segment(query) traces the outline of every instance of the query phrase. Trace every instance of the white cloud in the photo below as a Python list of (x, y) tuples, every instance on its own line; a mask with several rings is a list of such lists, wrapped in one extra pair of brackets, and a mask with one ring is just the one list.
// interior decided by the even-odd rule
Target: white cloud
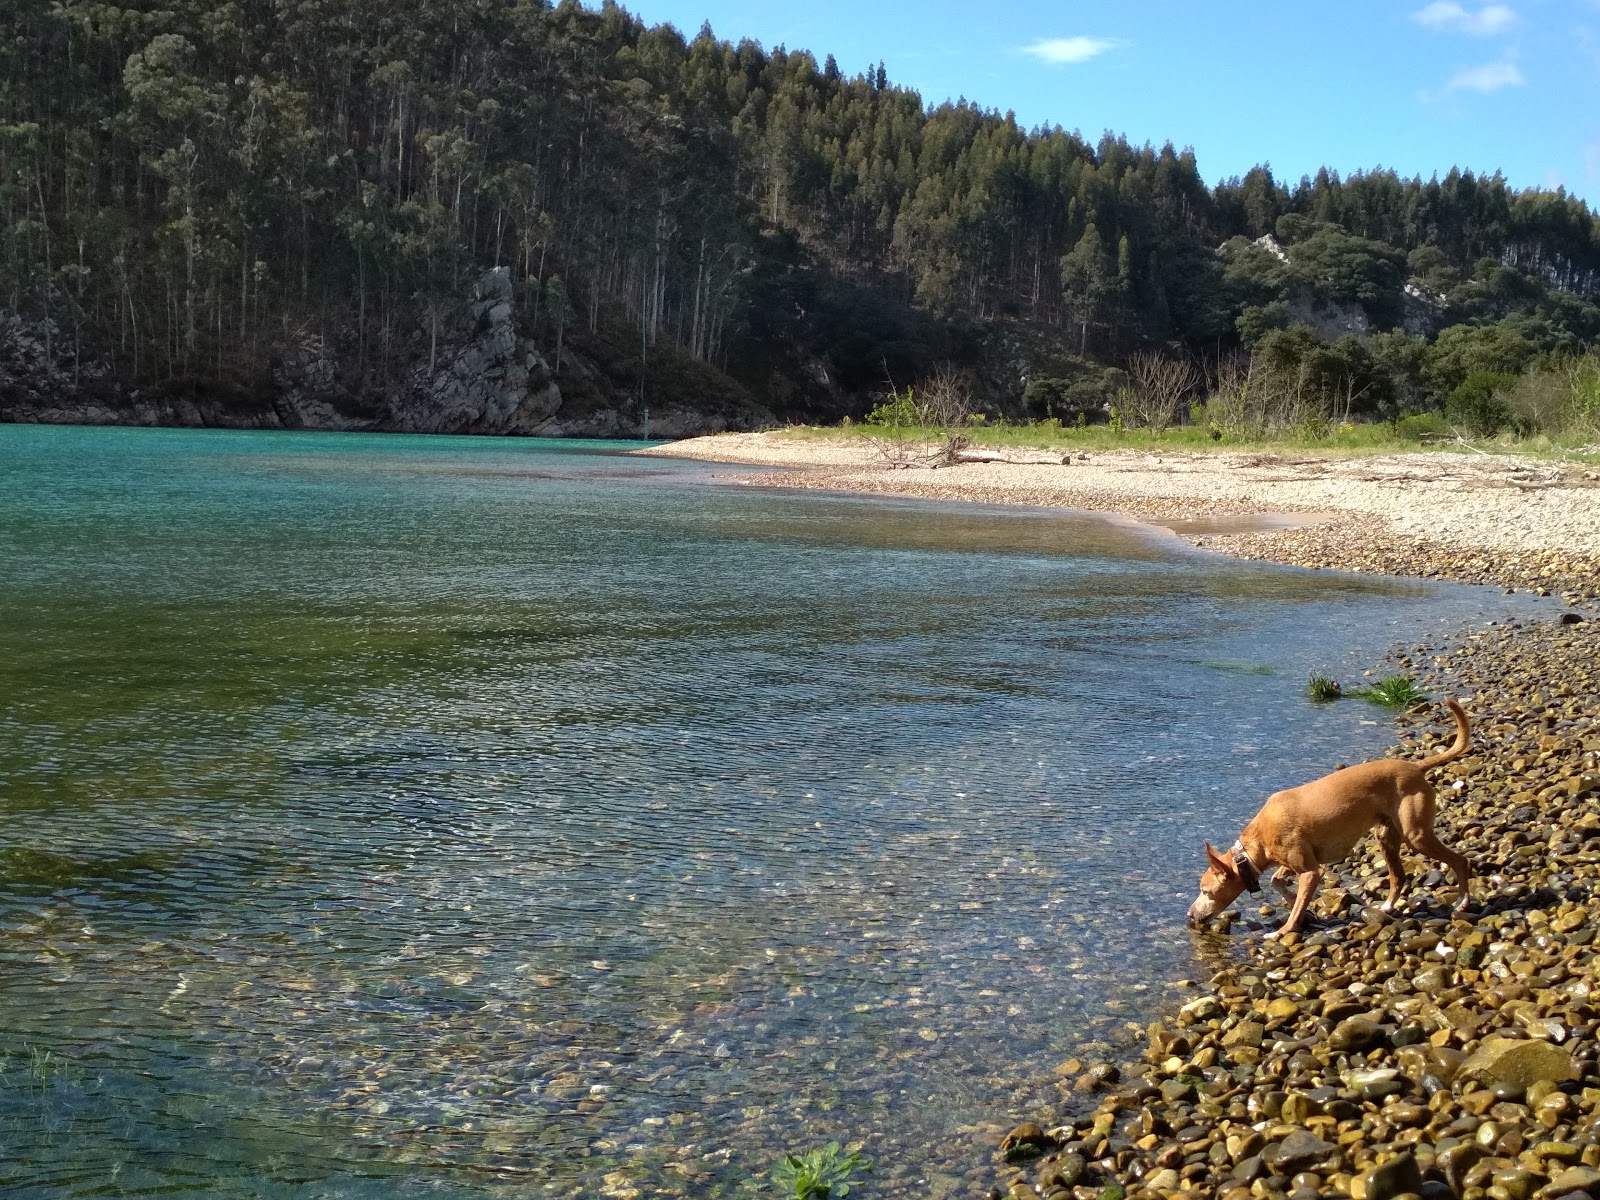
[(1490, 4), (1474, 12), (1451, 0), (1436, 0), (1412, 15), (1418, 22), (1431, 28), (1464, 33), (1479, 36), (1491, 36), (1506, 32), (1516, 23), (1517, 17), (1515, 11), (1503, 4)]
[(1064, 38), (1044, 39), (1022, 48), (1022, 52), (1053, 65), (1066, 65), (1086, 62), (1119, 46), (1120, 42), (1114, 39), (1075, 36)]
[(1458, 71), (1444, 86), (1444, 92), (1468, 91), (1488, 93), (1510, 86), (1522, 86), (1525, 80), (1520, 70), (1514, 62), (1504, 60)]

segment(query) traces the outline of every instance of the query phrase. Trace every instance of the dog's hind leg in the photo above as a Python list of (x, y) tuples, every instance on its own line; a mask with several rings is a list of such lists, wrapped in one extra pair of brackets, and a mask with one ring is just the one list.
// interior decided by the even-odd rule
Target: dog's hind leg
[(1457, 898), (1454, 908), (1458, 912), (1465, 908), (1470, 898), (1470, 865), (1464, 856), (1441, 842), (1434, 831), (1433, 822), (1435, 811), (1434, 797), (1431, 788), (1426, 792), (1419, 792), (1403, 798), (1400, 807), (1401, 829), (1407, 843), (1420, 853), (1451, 868), (1457, 884)]
[(1373, 830), (1383, 855), (1388, 871), (1390, 884), (1388, 897), (1381, 907), (1384, 913), (1394, 912), (1406, 881), (1406, 875), (1401, 853), (1402, 833), (1395, 825), (1387, 821), (1380, 821)]

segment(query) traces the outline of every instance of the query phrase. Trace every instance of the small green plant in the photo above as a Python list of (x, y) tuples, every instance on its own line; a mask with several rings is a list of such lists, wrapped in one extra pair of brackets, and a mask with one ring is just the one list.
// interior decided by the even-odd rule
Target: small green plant
[(884, 401), (870, 410), (864, 420), (867, 425), (893, 428), (910, 427), (918, 424), (918, 416), (912, 389), (908, 388), (905, 392), (891, 391)]
[(1373, 703), (1391, 707), (1408, 707), (1425, 699), (1425, 694), (1408, 675), (1393, 675), (1382, 679), (1372, 686), (1361, 690), (1355, 694)]
[(831, 1142), (827, 1146), (798, 1155), (788, 1155), (771, 1172), (772, 1179), (786, 1195), (790, 1195), (796, 1200), (810, 1200), (814, 1197), (826, 1197), (830, 1200), (840, 1200), (848, 1195), (854, 1182), (852, 1176), (858, 1170), (869, 1170), (871, 1164), (858, 1153), (844, 1154), (838, 1142)]
[(1340, 684), (1329, 676), (1313, 673), (1309, 679), (1306, 691), (1309, 698), (1314, 701), (1325, 702), (1339, 699), (1343, 694)]
[(53, 1059), (51, 1051), (32, 1046), (31, 1051), (29, 1070), (31, 1076), (40, 1088), (49, 1088)]

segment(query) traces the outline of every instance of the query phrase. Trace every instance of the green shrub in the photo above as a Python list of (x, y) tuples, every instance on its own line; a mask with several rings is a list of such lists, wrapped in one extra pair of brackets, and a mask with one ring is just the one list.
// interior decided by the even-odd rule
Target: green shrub
[(1515, 376), (1498, 372), (1479, 370), (1470, 373), (1445, 399), (1445, 417), (1476, 437), (1492, 437), (1514, 424), (1514, 415), (1504, 396), (1518, 384)]
[(881, 403), (872, 408), (865, 417), (864, 424), (872, 426), (898, 428), (914, 426), (918, 424), (918, 413), (914, 402), (912, 390), (908, 388), (904, 393), (893, 392)]
[(1568, 406), (1571, 423), (1593, 431), (1600, 431), (1600, 356), (1592, 353), (1568, 364), (1567, 376), (1569, 388)]

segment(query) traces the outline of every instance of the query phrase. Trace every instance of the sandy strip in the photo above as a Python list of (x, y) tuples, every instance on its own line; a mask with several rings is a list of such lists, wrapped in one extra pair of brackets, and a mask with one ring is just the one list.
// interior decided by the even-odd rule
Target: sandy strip
[[(1457, 578), (1560, 592), (1578, 601), (1600, 597), (1600, 468), (1510, 455), (1440, 452), (1344, 457), (1260, 452), (1156, 453), (1128, 450), (1075, 452), (1053, 461), (966, 463), (937, 469), (893, 467), (883, 447), (861, 440), (810, 439), (777, 433), (704, 436), (650, 449), (642, 454), (790, 468), (741, 478), (754, 484), (1108, 511), (1164, 525), (1200, 544), (1229, 553), (1306, 565)], [(1041, 452), (1017, 450), (1015, 459), (1047, 459)]]

